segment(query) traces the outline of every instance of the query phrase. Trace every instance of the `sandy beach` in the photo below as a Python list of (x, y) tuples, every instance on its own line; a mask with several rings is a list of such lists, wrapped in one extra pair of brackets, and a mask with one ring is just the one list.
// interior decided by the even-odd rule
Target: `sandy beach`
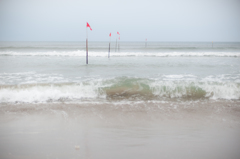
[(179, 103), (178, 101), (169, 103), (167, 102), (158, 103), (150, 102), (134, 102), (126, 104), (109, 103), (99, 104), (88, 103), (82, 104), (37, 104), (1, 105), (0, 110), (1, 114), (0, 119), (0, 150), (1, 158), (11, 159), (50, 158), (57, 158), (62, 159), (66, 158), (107, 159), (136, 158), (140, 159), (153, 158), (183, 158), (188, 159), (192, 158), (199, 159), (203, 158), (214, 159), (223, 159), (225, 158), (238, 159), (240, 155), (239, 149), (240, 145), (240, 112), (239, 101), (209, 101), (201, 102), (191, 101)]

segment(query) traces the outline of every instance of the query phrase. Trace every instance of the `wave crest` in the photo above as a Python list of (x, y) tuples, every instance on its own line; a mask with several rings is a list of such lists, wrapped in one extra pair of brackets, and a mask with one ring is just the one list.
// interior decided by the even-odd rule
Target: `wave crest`
[(240, 99), (240, 84), (232, 82), (217, 82), (185, 81), (168, 81), (134, 78), (122, 77), (118, 78), (103, 80), (96, 80), (84, 81), (76, 83), (65, 83), (51, 84), (47, 83), (43, 84), (33, 84), (11, 85), (0, 85), (0, 103), (10, 103), (23, 102), (27, 103), (56, 102), (80, 102), (83, 100), (90, 100), (94, 101), (103, 100), (150, 100), (159, 100), (180, 98), (185, 99), (200, 99), (204, 98), (215, 99)]

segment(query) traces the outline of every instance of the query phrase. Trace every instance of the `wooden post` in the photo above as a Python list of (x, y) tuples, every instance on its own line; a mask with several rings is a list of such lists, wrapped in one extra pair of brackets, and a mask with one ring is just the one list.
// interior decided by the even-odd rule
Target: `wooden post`
[(111, 33), (110, 31), (109, 38), (109, 47), (108, 54), (108, 58), (110, 58), (110, 49), (111, 37)]
[(110, 58), (110, 41), (109, 43), (109, 47), (108, 54), (108, 58)]
[(88, 64), (88, 39), (86, 39), (86, 64)]
[(88, 33), (87, 29), (88, 31), (87, 27), (89, 27), (92, 32), (92, 29), (87, 21), (86, 30), (86, 64), (88, 64)]
[(120, 36), (119, 36), (118, 49), (119, 52), (120, 50)]
[(116, 53), (117, 47), (117, 37), (116, 40), (115, 51)]
[(86, 64), (88, 64), (88, 35), (87, 26), (86, 29)]

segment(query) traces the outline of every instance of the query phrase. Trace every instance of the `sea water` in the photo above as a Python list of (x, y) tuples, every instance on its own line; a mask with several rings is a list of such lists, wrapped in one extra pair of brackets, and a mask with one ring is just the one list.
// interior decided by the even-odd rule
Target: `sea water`
[(84, 42), (61, 43), (57, 42), (48, 42), (40, 43), (34, 42), (30, 43), (1, 43), (0, 54), (1, 65), (0, 70), (0, 103), (37, 103), (58, 102), (73, 102), (80, 103), (85, 100), (97, 101), (104, 100), (109, 102), (113, 99), (145, 101), (146, 100), (154, 100), (161, 101), (163, 100), (192, 98), (203, 99), (234, 99), (238, 100), (240, 97), (240, 43), (199, 43), (166, 43), (148, 42), (147, 47), (144, 43), (136, 42), (122, 42), (115, 53), (114, 42), (112, 45), (109, 59), (108, 57), (108, 43), (100, 42), (89, 42), (89, 65), (86, 64), (86, 54)]
[[(6, 158), (17, 158), (25, 156), (27, 158), (44, 158), (160, 158), (199, 158), (240, 157), (239, 151), (235, 148), (227, 149), (228, 146), (236, 147), (240, 145), (239, 127), (240, 117), (240, 43), (184, 42), (123, 42), (111, 42), (110, 57), (108, 57), (109, 42), (89, 42), (88, 55), (88, 64), (86, 64), (86, 47), (85, 42), (0, 42), (0, 100), (1, 122), (1, 153)], [(27, 148), (16, 149), (15, 140), (19, 144), (26, 144), (19, 140), (24, 135)], [(39, 150), (35, 147), (39, 144), (47, 146), (50, 150), (43, 148)], [(224, 131), (224, 126), (233, 127), (233, 131)], [(210, 148), (205, 154), (199, 149)], [(222, 142), (228, 142), (224, 145), (217, 147)], [(62, 142), (65, 146), (57, 147)], [(220, 131), (220, 136), (214, 136)], [(170, 153), (173, 148), (175, 154)], [(58, 139), (53, 138), (54, 133)], [(182, 147), (185, 142), (189, 144)], [(123, 153), (118, 152), (123, 148)]]

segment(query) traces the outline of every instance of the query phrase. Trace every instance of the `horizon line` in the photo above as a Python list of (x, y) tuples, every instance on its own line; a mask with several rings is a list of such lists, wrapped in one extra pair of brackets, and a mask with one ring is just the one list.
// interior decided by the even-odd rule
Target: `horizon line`
[[(216, 42), (214, 43), (219, 42), (219, 43), (223, 42), (227, 42), (240, 43), (240, 41), (150, 41), (152, 40), (148, 41), (147, 42), (164, 42), (162, 43), (167, 42), (209, 42), (211, 43), (214, 42), (212, 43)], [(4, 41), (0, 40), (0, 42), (86, 42), (85, 40), (81, 41), (51, 41), (53, 40), (49, 41), (34, 41), (36, 40), (32, 41), (26, 41), (28, 40), (24, 41), (26, 40), (20, 41), (15, 40), (17, 41), (13, 40), (14, 41), (6, 41), (8, 40)], [(145, 40), (139, 41), (124, 41), (120, 40), (120, 42), (143, 42), (145, 43), (146, 41)], [(87, 40), (90, 42), (110, 42), (108, 41), (95, 41)], [(115, 42), (115, 40), (111, 41), (114, 42)]]

